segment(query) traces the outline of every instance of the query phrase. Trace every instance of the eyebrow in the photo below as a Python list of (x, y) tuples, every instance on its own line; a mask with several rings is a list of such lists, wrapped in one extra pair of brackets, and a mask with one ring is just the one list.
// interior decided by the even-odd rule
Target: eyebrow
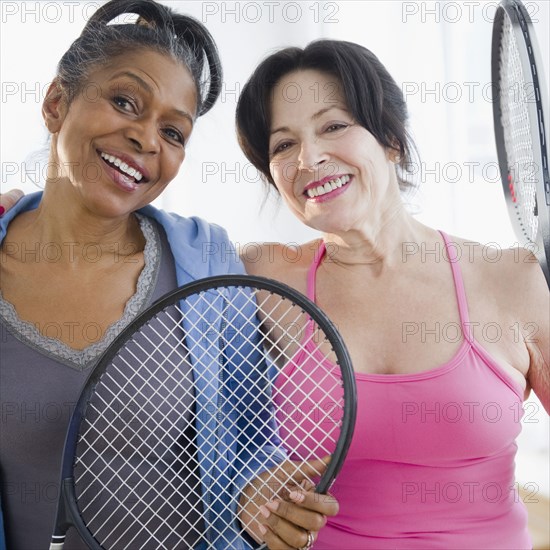
[[(109, 80), (110, 82), (120, 77), (127, 77), (137, 82), (139, 86), (143, 88), (149, 95), (154, 95), (154, 91), (152, 87), (144, 80), (136, 74), (129, 71), (121, 71), (112, 76)], [(172, 112), (177, 115), (186, 119), (193, 125), (195, 121), (191, 115), (185, 111), (180, 110), (176, 109), (172, 109)]]
[[(313, 114), (311, 118), (313, 120), (315, 120), (319, 118), (324, 114), (332, 109), (342, 109), (342, 107), (338, 105), (332, 105), (330, 106), (322, 109)], [(270, 136), (276, 133), (281, 132), (289, 131), (289, 127), (283, 126), (278, 128), (277, 128), (270, 132)]]

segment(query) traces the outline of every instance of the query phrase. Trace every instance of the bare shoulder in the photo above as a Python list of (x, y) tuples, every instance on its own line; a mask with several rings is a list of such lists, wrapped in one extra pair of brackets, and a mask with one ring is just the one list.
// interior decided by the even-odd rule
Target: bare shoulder
[(454, 238), (460, 256), (460, 265), (463, 272), (467, 295), (481, 302), (508, 325), (514, 324), (519, 330), (529, 357), (529, 364), (526, 377), (529, 385), (539, 397), (548, 411), (550, 404), (550, 294), (545, 277), (536, 257), (527, 249), (519, 247), (505, 249), (494, 245), (483, 245), (462, 239)]
[(299, 245), (294, 244), (288, 245), (283, 243), (269, 242), (262, 243), (252, 242), (240, 247), (239, 253), (248, 274), (267, 277), (290, 284), (296, 288), (302, 286), (301, 281), (305, 282), (305, 277), (319, 245), (319, 240), (309, 242)]
[(548, 288), (541, 268), (536, 257), (527, 248), (519, 247), (501, 248), (494, 244), (478, 245), (472, 264), (476, 272), (485, 283), (491, 282), (495, 292), (499, 292), (499, 298), (518, 306), (527, 305), (529, 298), (540, 302), (548, 293)]
[(456, 251), (456, 255), (467, 282), (473, 291), (481, 291), (487, 296), (498, 300), (501, 305), (513, 308), (519, 313), (530, 311), (533, 305), (544, 306), (544, 301), (548, 299), (548, 288), (541, 268), (535, 256), (527, 249), (520, 247), (503, 248), (495, 243), (484, 244), (474, 241), (457, 237), (451, 237), (451, 243)]

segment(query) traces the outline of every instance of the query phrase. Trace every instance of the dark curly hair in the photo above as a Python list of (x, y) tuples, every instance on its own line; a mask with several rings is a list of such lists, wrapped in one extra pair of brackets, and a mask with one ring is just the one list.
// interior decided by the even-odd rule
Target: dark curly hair
[[(198, 101), (196, 116), (204, 114), (213, 106), (219, 95), (222, 81), (222, 69), (216, 45), (211, 35), (204, 25), (192, 17), (178, 14), (171, 9), (152, 0), (112, 0), (97, 10), (87, 23), (79, 38), (75, 40), (58, 64), (56, 80), (61, 85), (69, 104), (83, 88), (91, 70), (126, 52), (145, 48), (167, 55), (180, 62), (188, 69), (195, 83)], [(139, 16), (135, 23), (116, 24), (112, 23), (116, 18), (125, 14), (135, 14)]]

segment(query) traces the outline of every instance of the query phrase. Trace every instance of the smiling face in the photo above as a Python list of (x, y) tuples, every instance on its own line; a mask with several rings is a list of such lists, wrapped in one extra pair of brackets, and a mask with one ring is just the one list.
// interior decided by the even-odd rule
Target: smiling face
[(91, 72), (86, 83), (69, 106), (57, 87), (51, 87), (44, 103), (43, 114), (48, 128), (52, 134), (49, 183), (62, 187), (67, 196), (77, 200), (89, 211), (109, 217), (126, 215), (155, 200), (177, 174), (185, 156), (185, 145), (191, 134), (197, 107), (196, 87), (187, 69), (179, 63), (164, 55), (148, 50), (138, 50), (115, 59)]
[(271, 122), (269, 146), (270, 172), (279, 192), (295, 215), (305, 224), (321, 231), (338, 233), (360, 228), (370, 216), (374, 216), (390, 201), (399, 200), (398, 185), (393, 160), (396, 152), (383, 148), (369, 131), (357, 124), (348, 110), (338, 80), (325, 73), (309, 69), (290, 73), (279, 81), (273, 90), (271, 109)]

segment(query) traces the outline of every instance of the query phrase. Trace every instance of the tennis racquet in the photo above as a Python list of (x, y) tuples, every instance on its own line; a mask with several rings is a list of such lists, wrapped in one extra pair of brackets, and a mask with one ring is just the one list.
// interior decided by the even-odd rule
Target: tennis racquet
[[(245, 276), (219, 276), (196, 281), (167, 294), (134, 320), (105, 352), (90, 375), (79, 398), (69, 426), (63, 455), (60, 498), (51, 549), (62, 549), (68, 528), (75, 528), (91, 549), (147, 548), (162, 549), (243, 548), (242, 540), (255, 545), (245, 530), (258, 518), (259, 505), (276, 496), (284, 498), (301, 483), (313, 483), (318, 493), (326, 493), (340, 469), (351, 441), (356, 411), (355, 377), (344, 343), (329, 319), (315, 304), (291, 288), (265, 278)], [(318, 467), (321, 458), (327, 465)]]
[(497, 9), (493, 25), (492, 48), (492, 77), (494, 93), (493, 111), (495, 133), (500, 172), (510, 218), (520, 244), (533, 252), (539, 261), (550, 287), (550, 181), (548, 161), (548, 131), (544, 124), (548, 124), (547, 95), (544, 75), (532, 22), (524, 5), (518, 0), (503, 0)]

